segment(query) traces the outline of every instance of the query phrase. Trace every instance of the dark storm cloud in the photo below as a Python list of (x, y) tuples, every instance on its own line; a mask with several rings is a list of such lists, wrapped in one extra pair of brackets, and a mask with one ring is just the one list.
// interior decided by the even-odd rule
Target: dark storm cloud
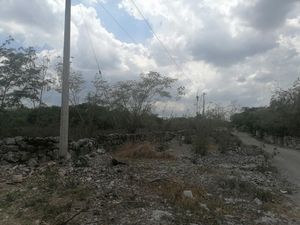
[(294, 4), (300, 0), (259, 0), (252, 6), (248, 7), (244, 5), (240, 5), (234, 10), (240, 17), (242, 19), (248, 24), (254, 28), (265, 31), (275, 29), (283, 25), (290, 11), (294, 8)]
[(233, 37), (229, 29), (229, 26), (221, 19), (214, 14), (214, 17), (208, 16), (205, 22), (205, 27), (193, 39), (189, 44), (189, 48), (195, 60), (203, 60), (211, 64), (218, 66), (229, 66), (237, 63), (244, 60), (247, 57), (253, 56), (257, 54), (263, 53), (277, 46), (278, 45), (276, 41), (277, 39), (275, 35), (270, 33), (268, 34), (264, 34), (258, 31), (253, 30), (249, 30), (245, 31), (237, 36)]

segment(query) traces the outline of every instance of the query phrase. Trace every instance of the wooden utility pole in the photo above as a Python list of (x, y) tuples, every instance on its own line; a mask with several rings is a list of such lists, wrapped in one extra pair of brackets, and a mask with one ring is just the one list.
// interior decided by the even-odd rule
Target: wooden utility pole
[(70, 44), (71, 22), (71, 0), (66, 0), (65, 3), (65, 19), (64, 42), (63, 63), (62, 86), (62, 91), (61, 110), (60, 133), (60, 148), (59, 153), (60, 157), (67, 158), (69, 154), (68, 153), (68, 139), (69, 117), (69, 87), (70, 65)]
[(202, 99), (203, 97), (203, 109), (202, 114), (204, 118), (205, 114), (205, 98), (206, 94), (204, 91), (202, 97), (203, 95)]

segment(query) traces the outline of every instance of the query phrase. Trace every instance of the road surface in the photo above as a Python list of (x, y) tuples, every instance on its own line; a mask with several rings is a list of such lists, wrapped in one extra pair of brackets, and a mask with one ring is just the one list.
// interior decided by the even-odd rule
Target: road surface
[(244, 144), (251, 145), (255, 145), (261, 147), (267, 152), (273, 154), (274, 152), (274, 148), (276, 148), (276, 151), (280, 153), (276, 155), (273, 160), (274, 166), (276, 166), (279, 170), (279, 171), (290, 183), (295, 184), (298, 188), (298, 192), (292, 195), (292, 199), (300, 206), (300, 151), (276, 146), (274, 145), (268, 144), (264, 144), (256, 139), (250, 136), (249, 134), (240, 132), (236, 132), (235, 135), (239, 137), (242, 141)]

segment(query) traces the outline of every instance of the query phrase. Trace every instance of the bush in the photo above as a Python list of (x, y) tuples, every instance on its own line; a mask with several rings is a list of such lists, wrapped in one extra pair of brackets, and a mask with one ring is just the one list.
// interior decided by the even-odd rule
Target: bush
[(135, 143), (128, 143), (123, 145), (118, 149), (117, 150), (115, 154), (116, 157), (124, 158), (139, 159), (156, 159), (171, 160), (175, 158), (174, 156), (167, 153), (161, 152), (157, 152), (155, 148), (155, 146), (148, 142), (144, 142), (146, 143), (133, 144)]
[(207, 155), (209, 142), (209, 137), (207, 135), (203, 134), (199, 134), (194, 138), (193, 143), (193, 149), (196, 154), (201, 154), (199, 155), (203, 156)]

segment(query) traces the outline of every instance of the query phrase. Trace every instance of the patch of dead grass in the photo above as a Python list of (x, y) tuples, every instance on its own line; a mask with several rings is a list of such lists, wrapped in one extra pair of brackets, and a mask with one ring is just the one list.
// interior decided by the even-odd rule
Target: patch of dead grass
[(127, 143), (118, 148), (115, 153), (114, 156), (121, 158), (138, 159), (153, 159), (170, 160), (174, 160), (175, 156), (172, 155), (164, 152), (157, 152), (154, 145), (148, 142), (143, 142), (145, 143)]
[[(181, 209), (190, 211), (197, 217), (202, 219), (201, 223), (202, 222), (213, 224), (217, 224), (217, 218), (223, 218), (223, 216), (231, 212), (232, 209), (228, 206), (224, 204), (223, 200), (218, 198), (209, 196), (206, 190), (199, 186), (186, 184), (184, 181), (173, 179), (175, 180), (171, 180), (168, 179), (164, 180), (159, 180), (150, 184), (151, 191), (153, 191), (172, 204)], [(190, 198), (183, 195), (185, 190), (191, 191), (193, 195), (193, 198)]]
[(93, 190), (80, 182), (74, 178), (70, 177), (60, 176), (57, 168), (48, 168), (44, 171), (31, 177), (21, 186), (14, 190), (3, 193), (2, 200), (0, 200), (0, 224), (18, 224), (20, 225), (35, 224), (35, 221), (39, 221), (44, 224), (57, 224), (63, 214), (68, 217), (78, 210), (73, 207), (74, 202), (79, 202), (82, 207), (85, 207), (93, 194)]

